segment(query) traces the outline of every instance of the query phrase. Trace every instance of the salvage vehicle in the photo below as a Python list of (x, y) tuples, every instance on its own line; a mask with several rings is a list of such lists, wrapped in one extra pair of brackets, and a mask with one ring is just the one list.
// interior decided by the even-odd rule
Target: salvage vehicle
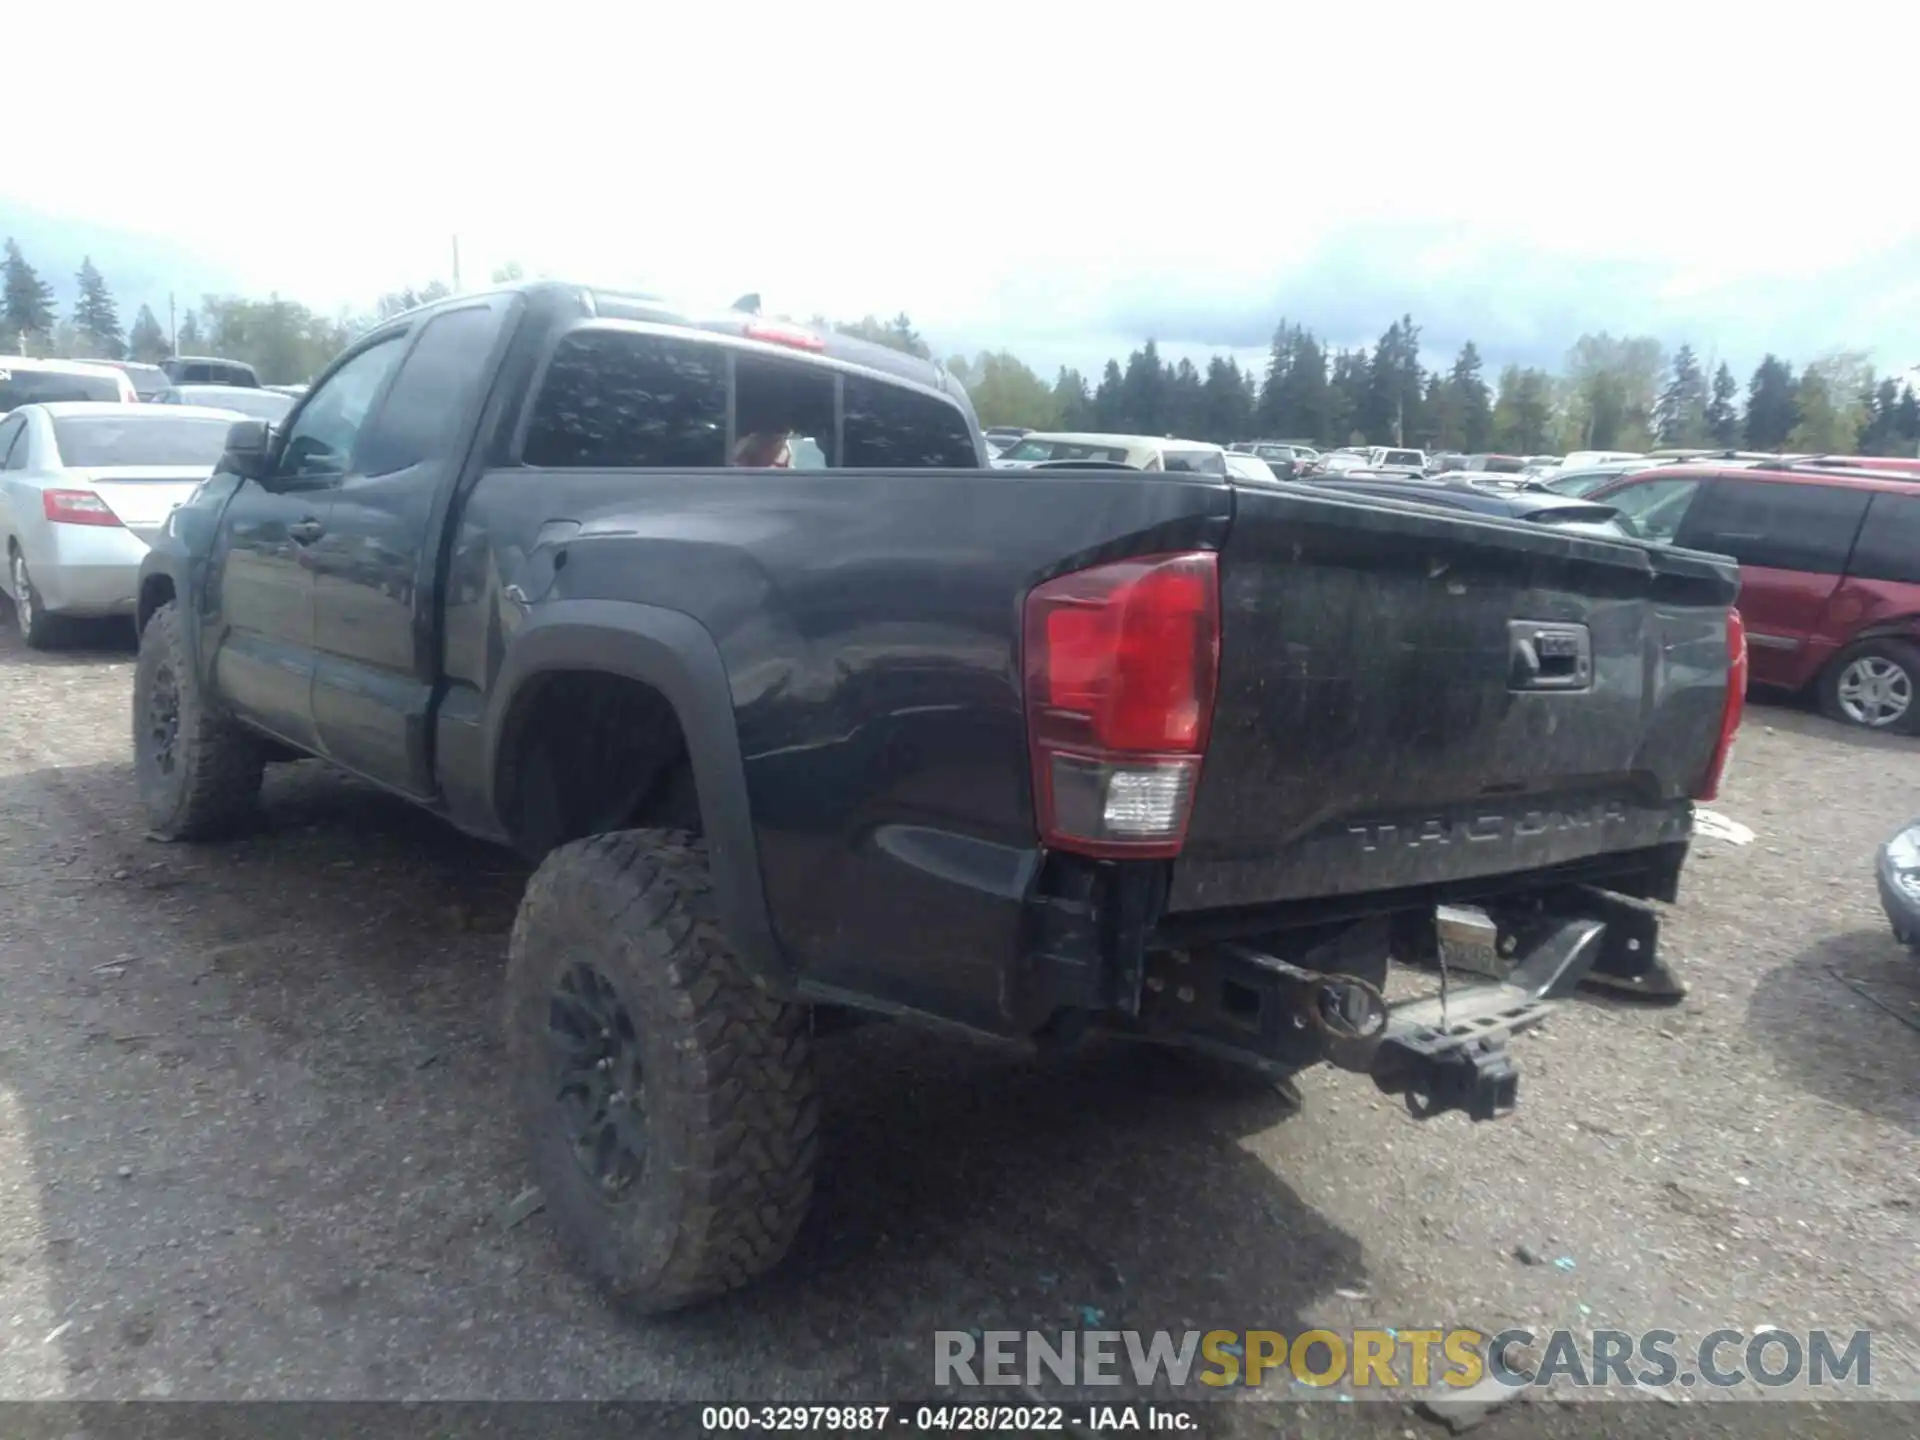
[[(786, 1252), (808, 1203), (817, 1151), (814, 1037), (850, 1015), (929, 1020), (1016, 1045), (1063, 1048), (1102, 1034), (1229, 1059), (1276, 1081), (1324, 1061), (1369, 1077), (1420, 1117), (1505, 1115), (1519, 1083), (1506, 1043), (1589, 977), (1656, 994), (1674, 980), (1657, 953), (1658, 904), (1676, 897), (1697, 798), (1713, 796), (1740, 716), (1744, 651), (1729, 561), (1546, 525), (1191, 471), (991, 469), (965, 388), (939, 366), (849, 337), (548, 282), (449, 298), (382, 322), (335, 360), (281, 426), (237, 422), (217, 473), (173, 513), (142, 570), (133, 715), (137, 788), (152, 835), (177, 842), (234, 834), (256, 821), (264, 765), (315, 755), (536, 861), (508, 946), (506, 1076), (557, 1235), (629, 1307), (667, 1311), (745, 1284)], [(1437, 994), (1386, 1000), (1391, 959), (1440, 976)], [(789, 435), (813, 437), (822, 467), (768, 468)]]

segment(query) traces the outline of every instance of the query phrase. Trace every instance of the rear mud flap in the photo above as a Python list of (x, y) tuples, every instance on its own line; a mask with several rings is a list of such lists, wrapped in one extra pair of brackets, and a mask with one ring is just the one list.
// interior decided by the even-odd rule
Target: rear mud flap
[(1367, 922), (1304, 954), (1299, 965), (1246, 945), (1224, 944), (1150, 956), (1141, 1016), (1141, 1036), (1179, 1044), (1284, 1075), (1322, 1061), (1371, 1077), (1384, 1092), (1404, 1095), (1410, 1113), (1421, 1120), (1457, 1109), (1476, 1121), (1496, 1119), (1515, 1108), (1519, 1075), (1506, 1051), (1507, 1040), (1542, 1023), (1558, 1000), (1587, 980), (1606, 949), (1606, 922), (1578, 915), (1535, 926), (1499, 979), (1474, 979), (1451, 965), (1443, 969), (1440, 993), (1391, 1005), (1381, 996), (1391, 938), (1388, 921)]

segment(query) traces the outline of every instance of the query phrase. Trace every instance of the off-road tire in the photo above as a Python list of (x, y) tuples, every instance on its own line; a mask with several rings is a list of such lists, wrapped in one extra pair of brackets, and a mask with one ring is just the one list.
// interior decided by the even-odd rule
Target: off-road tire
[[(1822, 713), (1840, 723), (1875, 733), (1906, 735), (1920, 734), (1920, 647), (1896, 638), (1876, 638), (1851, 646), (1831, 661), (1821, 675), (1818, 684), (1818, 698)], [(1850, 664), (1865, 656), (1879, 657), (1904, 669), (1908, 676), (1913, 698), (1906, 711), (1897, 719), (1882, 726), (1865, 726), (1847, 714), (1841, 705), (1839, 694), (1840, 679)]]
[[(140, 637), (132, 703), (135, 776), (151, 834), (164, 841), (186, 841), (219, 838), (245, 829), (256, 816), (266, 756), (264, 744), (207, 705), (191, 663), (177, 606), (169, 601), (153, 613)], [(163, 768), (150, 710), (155, 688), (171, 682), (178, 722), (174, 734), (171, 770)]]
[[(722, 932), (711, 892), (704, 844), (683, 831), (635, 830), (598, 835), (551, 851), (529, 882), (512, 934), (507, 975), (507, 1033), (511, 1081), (547, 1213), (566, 1248), (617, 1301), (642, 1314), (680, 1309), (744, 1285), (778, 1263), (791, 1244), (811, 1200), (818, 1114), (806, 1007), (777, 999), (756, 985)], [(630, 1188), (611, 1199), (578, 1158), (566, 1130), (549, 1016), (562, 977), (584, 962), (602, 977), (631, 1021), (643, 1078), (640, 1111), (646, 1155)]]
[(23, 555), (15, 548), (5, 557), (10, 570), (10, 580), (15, 592), (14, 613), (23, 641), (29, 649), (44, 651), (57, 649), (69, 639), (70, 631), (65, 618), (48, 612), (32, 580), (31, 573)]

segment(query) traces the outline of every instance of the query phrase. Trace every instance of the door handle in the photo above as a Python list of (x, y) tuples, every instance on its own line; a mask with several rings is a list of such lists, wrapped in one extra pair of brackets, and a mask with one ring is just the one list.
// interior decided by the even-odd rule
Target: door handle
[(323, 523), (316, 518), (309, 517), (289, 525), (287, 533), (295, 542), (303, 545), (310, 544), (320, 538), (324, 531)]

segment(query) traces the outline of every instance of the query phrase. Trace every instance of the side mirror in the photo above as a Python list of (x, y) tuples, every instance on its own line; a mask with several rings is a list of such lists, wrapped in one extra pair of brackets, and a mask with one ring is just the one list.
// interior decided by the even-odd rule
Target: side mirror
[(234, 423), (230, 428), (219, 468), (242, 478), (258, 482), (264, 480), (271, 470), (271, 428), (267, 422), (259, 419), (246, 419)]

